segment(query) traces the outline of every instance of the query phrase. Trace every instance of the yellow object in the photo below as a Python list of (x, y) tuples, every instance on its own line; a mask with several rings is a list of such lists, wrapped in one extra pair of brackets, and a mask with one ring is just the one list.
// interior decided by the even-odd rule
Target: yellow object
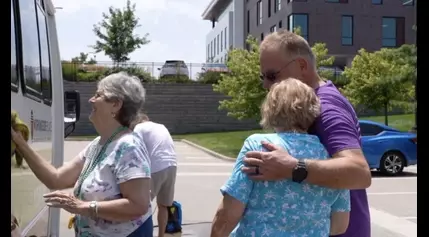
[[(28, 141), (30, 136), (30, 132), (28, 127), (19, 117), (16, 111), (11, 111), (11, 126), (16, 132), (20, 132), (25, 141)], [(11, 157), (14, 153), (15, 154), (16, 145), (12, 140), (11, 142)], [(19, 166), (22, 164), (22, 157), (19, 155), (15, 157), (18, 159), (19, 158), (21, 159), (16, 161)]]
[(71, 216), (73, 217), (70, 217), (68, 224), (68, 229), (72, 229), (74, 224), (75, 218), (75, 216)]

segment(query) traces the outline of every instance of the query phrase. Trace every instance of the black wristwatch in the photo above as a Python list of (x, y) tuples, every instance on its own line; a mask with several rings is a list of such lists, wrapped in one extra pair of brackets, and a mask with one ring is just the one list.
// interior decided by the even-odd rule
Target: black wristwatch
[(306, 179), (308, 174), (307, 168), (306, 164), (304, 160), (299, 160), (296, 166), (295, 167), (292, 172), (292, 181), (295, 182), (300, 183)]

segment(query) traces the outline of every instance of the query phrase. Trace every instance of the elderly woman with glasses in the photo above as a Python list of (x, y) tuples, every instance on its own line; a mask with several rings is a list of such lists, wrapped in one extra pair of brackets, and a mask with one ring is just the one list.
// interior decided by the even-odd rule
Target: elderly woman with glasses
[[(277, 237), (293, 236), (322, 237), (341, 234), (346, 231), (349, 221), (350, 201), (349, 190), (336, 190), (310, 184), (297, 182), (293, 180), (267, 181), (254, 181), (241, 171), (245, 154), (250, 151), (259, 151), (263, 149), (261, 142), (265, 141), (274, 144), (286, 150), (292, 155), (302, 160), (312, 157), (322, 160), (328, 159), (328, 153), (320, 142), (317, 136), (307, 134), (307, 131), (320, 112), (320, 102), (313, 89), (298, 80), (290, 78), (274, 85), (266, 97), (261, 109), (262, 120), (261, 125), (266, 128), (273, 128), (276, 133), (254, 134), (247, 138), (237, 158), (231, 177), (221, 189), (223, 199), (214, 218), (212, 228), (211, 237), (217, 237), (234, 236), (238, 237), (251, 236), (260, 237), (264, 236)], [(255, 176), (260, 172), (257, 166)]]
[(95, 95), (89, 99), (92, 110), (89, 118), (99, 135), (73, 159), (57, 169), (33, 150), (25, 141), (20, 134), (12, 130), (12, 139), (34, 173), (48, 188), (55, 190), (74, 188), (74, 192), (70, 194), (64, 191), (55, 191), (44, 196), (48, 206), (62, 208), (75, 215), (70, 219), (70, 224), (74, 226), (76, 237), (107, 237), (152, 237), (153, 229), (150, 204), (150, 163), (146, 148), (141, 142), (138, 136), (128, 128), (145, 102), (145, 91), (139, 80), (124, 73), (116, 73), (106, 77), (99, 82)]

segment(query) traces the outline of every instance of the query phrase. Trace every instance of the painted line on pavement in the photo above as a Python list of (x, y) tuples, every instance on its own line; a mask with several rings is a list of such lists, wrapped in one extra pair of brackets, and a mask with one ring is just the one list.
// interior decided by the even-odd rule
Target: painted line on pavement
[(187, 177), (196, 176), (221, 176), (226, 177), (231, 175), (231, 172), (220, 172), (216, 173), (202, 172), (186, 172), (182, 173), (177, 173), (177, 176)]
[(377, 192), (373, 193), (370, 192), (366, 194), (369, 195), (415, 195), (418, 193), (416, 192)]
[(383, 180), (410, 180), (417, 179), (417, 176), (412, 176), (414, 177), (374, 177), (373, 176), (372, 181)]
[(389, 230), (396, 233), (401, 234), (408, 237), (417, 237), (417, 224), (411, 221), (405, 219), (401, 219), (400, 217), (378, 210), (374, 208), (370, 208), (370, 210), (371, 222), (379, 226)]
[(413, 220), (418, 218), (416, 217), (399, 217), (402, 219), (409, 220)]
[[(211, 157), (207, 156), (187, 156), (183, 157), (184, 159), (189, 160), (205, 160), (212, 159)], [(181, 156), (180, 158), (182, 158)]]
[(179, 169), (182, 166), (216, 166), (229, 167), (233, 167), (234, 163), (220, 163), (222, 162), (216, 163), (192, 163), (180, 162), (178, 165)]

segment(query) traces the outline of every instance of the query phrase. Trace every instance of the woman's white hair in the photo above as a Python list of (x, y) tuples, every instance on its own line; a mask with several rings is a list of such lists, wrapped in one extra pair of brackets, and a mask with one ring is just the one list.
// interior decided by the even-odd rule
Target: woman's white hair
[(142, 84), (138, 78), (133, 76), (128, 75), (126, 72), (118, 72), (110, 75), (102, 79), (98, 84), (98, 90), (102, 91), (108, 101), (122, 101), (122, 106), (116, 117), (117, 120), (124, 126), (129, 126), (134, 121), (140, 110), (144, 106), (146, 92)]

